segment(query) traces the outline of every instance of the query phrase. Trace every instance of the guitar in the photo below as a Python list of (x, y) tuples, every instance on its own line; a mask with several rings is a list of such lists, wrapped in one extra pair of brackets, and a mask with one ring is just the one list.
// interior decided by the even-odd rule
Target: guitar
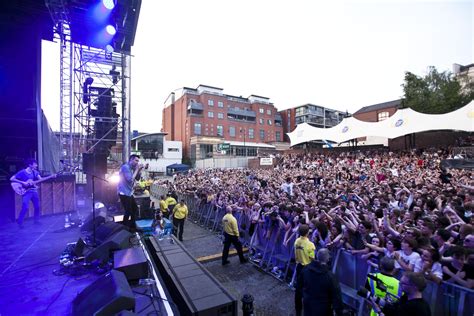
[(36, 185), (52, 178), (56, 178), (57, 176), (61, 174), (61, 172), (59, 172), (59, 173), (51, 175), (47, 177), (45, 177), (39, 180), (34, 181), (30, 179), (28, 180), (26, 185), (17, 182), (13, 182), (12, 181), (11, 186), (15, 193), (21, 196), (25, 194), (27, 190), (38, 186)]

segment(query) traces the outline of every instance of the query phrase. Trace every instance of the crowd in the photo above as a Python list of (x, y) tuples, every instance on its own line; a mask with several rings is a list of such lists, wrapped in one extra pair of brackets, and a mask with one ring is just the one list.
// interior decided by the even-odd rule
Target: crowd
[(451, 158), (449, 151), (439, 150), (405, 152), (371, 151), (364, 152), (287, 154), (276, 157), (278, 162), (274, 169), (221, 169), (194, 170), (185, 175), (178, 175), (169, 188), (174, 191), (193, 194), (198, 198), (214, 204), (218, 208), (231, 208), (247, 217), (250, 224), (249, 233), (253, 234), (258, 225), (264, 229), (266, 238), (283, 229), (285, 233), (282, 243), (287, 243), (297, 235), (300, 225), (307, 224), (310, 228), (309, 238), (316, 246), (316, 250), (323, 248), (335, 249), (342, 248), (362, 257), (375, 267), (383, 256), (393, 258), (397, 270), (420, 272), (429, 280), (436, 282), (447, 281), (469, 288), (474, 288), (474, 230), (472, 213), (474, 209), (474, 176), (470, 170), (444, 170), (439, 168), (441, 160)]

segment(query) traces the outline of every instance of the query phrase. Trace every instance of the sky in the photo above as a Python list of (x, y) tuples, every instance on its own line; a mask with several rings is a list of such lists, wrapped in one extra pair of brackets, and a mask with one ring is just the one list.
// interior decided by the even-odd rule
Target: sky
[[(162, 124), (161, 116), (165, 100), (172, 91), (184, 87), (196, 87), (201, 84), (223, 88), (226, 94), (247, 97), (253, 94), (270, 98), (278, 110), (309, 103), (352, 113), (365, 106), (401, 98), (404, 73), (409, 71), (421, 76), (426, 74), (428, 66), (434, 66), (441, 71), (452, 71), (453, 62), (463, 65), (474, 63), (474, 1), (319, 1), (241, 0), (237, 1), (199, 0), (181, 0), (165, 1), (143, 0), (134, 45), (132, 49), (131, 128), (143, 132), (159, 132)], [(53, 129), (59, 130), (59, 59), (56, 44), (43, 42), (43, 67), (42, 80), (42, 106)]]

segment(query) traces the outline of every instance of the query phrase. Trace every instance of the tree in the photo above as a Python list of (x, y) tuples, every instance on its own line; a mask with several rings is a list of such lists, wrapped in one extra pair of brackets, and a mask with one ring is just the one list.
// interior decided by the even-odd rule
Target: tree
[[(402, 100), (402, 108), (410, 108), (418, 112), (430, 114), (442, 114), (450, 112), (460, 108), (464, 106), (474, 99), (474, 82), (466, 77), (459, 78), (454, 78), (451, 72), (445, 71), (440, 73), (433, 65), (428, 68), (428, 74), (424, 77), (420, 77), (410, 72), (405, 73), (405, 81), (402, 85), (404, 92), (404, 97)], [(460, 82), (463, 82), (462, 86)]]

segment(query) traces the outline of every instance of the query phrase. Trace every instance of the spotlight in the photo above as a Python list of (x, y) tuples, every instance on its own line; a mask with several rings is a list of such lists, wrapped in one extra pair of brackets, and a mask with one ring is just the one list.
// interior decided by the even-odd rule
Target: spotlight
[(112, 45), (108, 44), (105, 48), (106, 52), (110, 54), (114, 52), (114, 49)]
[(109, 9), (107, 10), (112, 10), (115, 6), (115, 1), (113, 0), (102, 0), (102, 2), (105, 8)]
[(113, 36), (114, 35), (116, 34), (116, 28), (114, 26), (110, 25), (109, 24), (106, 28), (106, 30), (108, 34)]
[(118, 184), (120, 180), (120, 176), (118, 174), (114, 174), (110, 176), (109, 181), (109, 182), (114, 184)]

